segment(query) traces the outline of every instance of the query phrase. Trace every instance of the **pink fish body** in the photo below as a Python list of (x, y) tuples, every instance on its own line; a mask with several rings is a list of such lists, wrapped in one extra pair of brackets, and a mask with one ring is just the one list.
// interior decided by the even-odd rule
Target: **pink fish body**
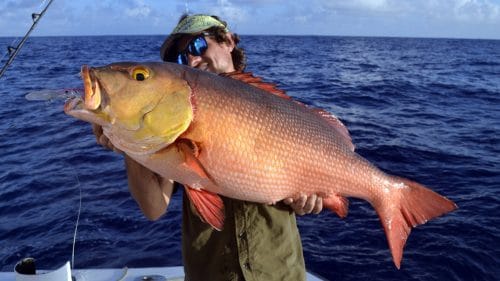
[[(105, 133), (115, 145), (137, 161), (160, 175), (186, 185), (189, 197), (204, 220), (219, 230), (223, 225), (222, 202), (217, 194), (236, 199), (271, 204), (286, 198), (317, 194), (323, 198), (325, 206), (344, 218), (347, 214), (348, 204), (347, 197), (361, 198), (369, 202), (376, 210), (386, 233), (395, 264), (399, 269), (404, 245), (412, 227), (457, 208), (454, 203), (418, 183), (386, 174), (356, 153), (347, 130), (337, 118), (323, 111), (311, 109), (297, 102), (230, 78), (226, 78), (180, 66), (166, 63), (122, 63), (100, 68), (83, 70), (86, 92), (84, 103), (76, 99), (67, 103), (65, 110), (68, 114), (87, 121), (101, 124)], [(129, 112), (121, 113), (112, 106), (121, 99), (127, 102)], [(152, 117), (168, 111), (177, 117), (170, 119), (156, 119)], [(146, 70), (148, 78), (137, 82), (136, 70)], [(159, 128), (157, 124), (162, 122), (170, 125)], [(144, 130), (150, 122), (151, 128)], [(147, 104), (148, 99), (156, 101)]]

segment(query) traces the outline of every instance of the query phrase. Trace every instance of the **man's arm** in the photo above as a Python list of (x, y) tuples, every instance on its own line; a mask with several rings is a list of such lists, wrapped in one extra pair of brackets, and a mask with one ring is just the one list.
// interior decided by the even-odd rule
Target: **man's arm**
[[(173, 190), (173, 182), (165, 179), (151, 171), (135, 161), (125, 154), (125, 165), (127, 170), (128, 184), (131, 195), (135, 200), (146, 217), (151, 220), (155, 220), (161, 217), (166, 212)], [(107, 137), (103, 134), (101, 126), (93, 124), (92, 127), (94, 133), (96, 137), (97, 142), (106, 148), (122, 154), (123, 152), (114, 147)]]
[(151, 220), (156, 220), (162, 216), (166, 212), (173, 190), (173, 181), (165, 179), (141, 165), (125, 154), (125, 163), (127, 171), (129, 189), (132, 196), (135, 200), (146, 217)]

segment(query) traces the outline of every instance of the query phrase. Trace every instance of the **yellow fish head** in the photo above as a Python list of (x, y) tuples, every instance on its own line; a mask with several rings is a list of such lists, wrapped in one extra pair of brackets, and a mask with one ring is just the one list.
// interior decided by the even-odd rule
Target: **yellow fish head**
[(191, 89), (186, 81), (182, 77), (182, 67), (174, 64), (166, 63), (137, 63), (126, 62), (112, 64), (103, 67), (91, 68), (84, 65), (81, 72), (85, 90), (85, 97), (68, 101), (65, 106), (65, 112), (79, 119), (101, 125), (105, 133), (114, 145), (126, 152), (137, 153), (153, 153), (173, 143), (181, 134), (187, 130), (193, 119), (193, 106), (191, 100)]

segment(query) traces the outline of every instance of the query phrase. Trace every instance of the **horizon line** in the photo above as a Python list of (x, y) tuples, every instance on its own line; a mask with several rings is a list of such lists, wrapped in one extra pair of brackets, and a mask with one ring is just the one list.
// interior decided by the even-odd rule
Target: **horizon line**
[[(297, 37), (340, 37), (363, 38), (390, 38), (413, 39), (434, 39), (469, 40), (500, 40), (500, 38), (474, 37), (464, 37), (442, 36), (428, 36), (430, 37), (422, 36), (414, 36), (392, 35), (338, 35), (316, 34), (247, 34), (235, 33), (241, 36), (260, 36)], [(163, 34), (98, 34), (88, 35), (82, 34), (80, 35), (32, 35), (29, 37), (36, 37), (40, 38), (47, 37), (93, 37), (116, 36), (164, 36), (165, 38), (169, 35)], [(20, 38), (23, 36), (1, 35), (0, 34), (0, 38)]]

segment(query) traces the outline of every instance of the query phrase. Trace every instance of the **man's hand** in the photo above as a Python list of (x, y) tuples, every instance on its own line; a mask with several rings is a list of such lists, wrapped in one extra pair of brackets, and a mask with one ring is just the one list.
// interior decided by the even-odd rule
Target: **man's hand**
[(313, 214), (317, 214), (321, 212), (323, 208), (322, 198), (314, 194), (310, 196), (302, 195), (295, 200), (291, 198), (284, 199), (283, 202), (291, 207), (297, 215)]
[(114, 146), (108, 138), (108, 137), (103, 134), (103, 130), (102, 127), (96, 124), (92, 124), (92, 129), (94, 134), (96, 138), (97, 143), (106, 148), (118, 153), (123, 154), (123, 151), (120, 150)]

